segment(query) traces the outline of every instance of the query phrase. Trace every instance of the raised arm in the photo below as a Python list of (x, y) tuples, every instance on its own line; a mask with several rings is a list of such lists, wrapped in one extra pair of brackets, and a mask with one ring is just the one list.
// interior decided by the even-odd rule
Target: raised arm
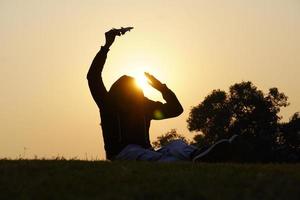
[(149, 81), (149, 84), (156, 89), (161, 92), (163, 97), (166, 102), (166, 103), (157, 102), (151, 101), (153, 100), (146, 99), (148, 107), (148, 111), (152, 119), (156, 119), (157, 120), (169, 118), (179, 116), (183, 111), (183, 109), (179, 101), (174, 93), (164, 84), (163, 84), (153, 76), (147, 73), (145, 73), (145, 74)]
[(125, 34), (125, 32), (131, 30), (132, 26), (127, 28), (115, 29), (111, 29), (111, 30), (105, 33), (106, 42), (104, 46), (102, 46), (100, 50), (95, 57), (93, 61), (87, 74), (88, 84), (93, 98), (100, 109), (104, 106), (107, 101), (107, 91), (104, 85), (102, 78), (102, 72), (107, 56), (107, 54), (111, 45), (112, 45), (114, 41), (116, 36), (119, 36)]
[(104, 85), (102, 78), (102, 72), (106, 59), (109, 48), (105, 46), (102, 46), (100, 50), (95, 57), (93, 61), (87, 74), (87, 76), (89, 88), (93, 98), (100, 109), (103, 105), (104, 105), (107, 97), (107, 91)]

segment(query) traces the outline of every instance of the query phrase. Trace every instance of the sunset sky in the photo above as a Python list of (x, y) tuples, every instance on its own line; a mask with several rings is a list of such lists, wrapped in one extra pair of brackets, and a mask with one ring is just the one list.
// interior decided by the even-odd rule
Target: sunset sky
[[(105, 41), (103, 33), (113, 27), (134, 26), (133, 30), (117, 38), (110, 50), (103, 74), (105, 84), (108, 89), (117, 78), (124, 74), (134, 75), (145, 70), (153, 74), (175, 92), (185, 110), (180, 117), (159, 121), (152, 121), (150, 132), (152, 140), (173, 128), (188, 138), (192, 138), (195, 133), (188, 132), (186, 120), (192, 106), (196, 106), (214, 89), (222, 89), (228, 91), (229, 86), (240, 81), (251, 81), (266, 93), (269, 87), (277, 87), (289, 97), (290, 106), (282, 110), (283, 121), (287, 121), (293, 113), (300, 110), (300, 0), (176, 0), (153, 0), (149, 1), (133, 0), (19, 0), (0, 0), (0, 77), (0, 124), (0, 158), (6, 157), (15, 158), (19, 156), (31, 158), (35, 156), (49, 158), (57, 156), (105, 159), (98, 109), (91, 96), (87, 85), (86, 74), (93, 58)], [(148, 87), (145, 92), (150, 99), (163, 101), (160, 93)]]

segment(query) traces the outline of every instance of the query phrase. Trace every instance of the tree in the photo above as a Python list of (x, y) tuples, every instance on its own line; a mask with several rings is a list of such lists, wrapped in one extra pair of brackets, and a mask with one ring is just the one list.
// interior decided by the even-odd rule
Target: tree
[(276, 161), (287, 162), (299, 162), (300, 160), (300, 117), (299, 112), (297, 112), (290, 118), (289, 122), (280, 123), (278, 131), (276, 141), (277, 139), (278, 146), (275, 150), (276, 154), (275, 155), (275, 159)]
[(210, 145), (220, 139), (227, 138), (234, 134), (242, 135), (249, 143), (249, 146), (255, 149), (252, 154), (260, 154), (252, 156), (258, 158), (261, 160), (266, 160), (271, 154), (272, 149), (277, 145), (276, 140), (276, 133), (278, 129), (278, 123), (281, 118), (278, 114), (281, 108), (288, 105), (287, 98), (284, 93), (280, 93), (277, 88), (271, 88), (266, 95), (249, 81), (234, 84), (229, 89), (229, 93), (219, 90), (214, 90), (197, 106), (192, 108), (188, 119), (187, 120), (189, 130), (203, 133), (205, 144)]
[(191, 110), (190, 115), (187, 121), (188, 123), (188, 129), (191, 131), (200, 131), (205, 135), (203, 143), (209, 145), (222, 138), (226, 137), (230, 123), (230, 119), (231, 115), (229, 107), (228, 98), (226, 92), (219, 90), (214, 90), (211, 94), (206, 97), (202, 103), (195, 107)]
[(177, 133), (176, 129), (172, 129), (166, 133), (162, 135), (157, 137), (156, 141), (152, 142), (153, 147), (157, 149), (162, 147), (166, 145), (175, 140), (180, 139), (187, 143), (189, 143), (187, 139), (182, 135), (178, 133)]
[(197, 134), (194, 136), (192, 142), (191, 140), (191, 145), (193, 145), (199, 148), (199, 149), (204, 148), (209, 148), (209, 147), (208, 143), (204, 134), (200, 133), (198, 134)]
[(290, 119), (288, 123), (282, 123), (280, 129), (283, 134), (282, 133), (282, 138), (281, 143), (295, 149), (300, 149), (300, 116), (299, 112), (296, 112)]

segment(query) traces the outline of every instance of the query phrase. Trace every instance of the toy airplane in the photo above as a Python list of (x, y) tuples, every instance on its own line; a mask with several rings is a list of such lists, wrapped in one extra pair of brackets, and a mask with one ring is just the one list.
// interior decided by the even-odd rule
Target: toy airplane
[(121, 27), (121, 29), (119, 29), (122, 35), (126, 33), (128, 31), (129, 31), (135, 27), (124, 27), (126, 28)]
[(112, 29), (114, 30), (116, 35), (121, 36), (119, 35), (123, 35), (128, 31), (129, 31), (135, 27), (124, 27), (126, 28), (122, 27), (119, 29)]

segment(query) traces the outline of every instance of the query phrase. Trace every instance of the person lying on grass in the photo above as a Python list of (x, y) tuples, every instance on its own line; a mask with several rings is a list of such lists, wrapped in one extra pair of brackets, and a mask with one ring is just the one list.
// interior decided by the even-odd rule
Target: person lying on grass
[(151, 120), (160, 120), (179, 116), (184, 111), (176, 96), (166, 85), (162, 83), (151, 74), (145, 73), (150, 85), (161, 93), (166, 103), (159, 102), (150, 100), (144, 96), (142, 89), (136, 87), (135, 78), (125, 75), (119, 78), (111, 87), (109, 91), (106, 90), (102, 78), (102, 72), (107, 56), (107, 54), (115, 40), (116, 36), (121, 36), (133, 28), (128, 26), (128, 28), (112, 29), (105, 33), (106, 43), (101, 48), (93, 60), (87, 75), (88, 84), (93, 98), (97, 105), (100, 111), (101, 123), (103, 137), (107, 160), (134, 160), (157, 161), (201, 160), (206, 161), (216, 152), (222, 152), (230, 142), (230, 140), (224, 141), (204, 151), (199, 149), (194, 146), (187, 144), (181, 140), (176, 140), (156, 151), (152, 148), (149, 137), (149, 129)]

